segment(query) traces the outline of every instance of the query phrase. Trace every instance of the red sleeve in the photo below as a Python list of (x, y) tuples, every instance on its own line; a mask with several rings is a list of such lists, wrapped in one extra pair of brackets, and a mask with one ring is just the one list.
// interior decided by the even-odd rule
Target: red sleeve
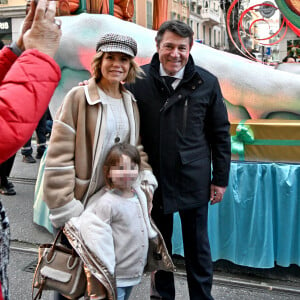
[(15, 153), (29, 139), (36, 127), (40, 119), (44, 113), (57, 86), (61, 76), (60, 68), (52, 58), (42, 53), (35, 49), (31, 49), (24, 52), (11, 66), (3, 80), (0, 87), (0, 163), (4, 161)]
[(12, 65), (18, 57), (17, 56), (17, 55), (12, 52), (8, 47), (4, 47), (0, 52), (0, 82), (1, 82)]

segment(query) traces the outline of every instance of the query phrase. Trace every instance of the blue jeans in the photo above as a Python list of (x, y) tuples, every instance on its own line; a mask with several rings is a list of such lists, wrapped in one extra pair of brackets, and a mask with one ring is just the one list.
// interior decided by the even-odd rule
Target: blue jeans
[(132, 290), (133, 286), (128, 286), (130, 287), (117, 287), (117, 300), (128, 300)]

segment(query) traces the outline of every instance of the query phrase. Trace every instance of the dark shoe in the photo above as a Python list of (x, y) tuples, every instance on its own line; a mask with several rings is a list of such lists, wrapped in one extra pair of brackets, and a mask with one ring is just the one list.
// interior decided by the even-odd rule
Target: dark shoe
[(22, 162), (23, 161), (25, 163), (36, 163), (36, 160), (31, 156), (33, 155), (26, 155), (28, 156), (23, 156)]
[(43, 155), (43, 153), (38, 153), (40, 152), (37, 153), (35, 158), (37, 159), (41, 159)]
[(8, 182), (0, 187), (0, 190), (1, 194), (10, 196), (11, 195), (16, 195), (16, 191), (15, 191), (13, 183), (8, 181)]

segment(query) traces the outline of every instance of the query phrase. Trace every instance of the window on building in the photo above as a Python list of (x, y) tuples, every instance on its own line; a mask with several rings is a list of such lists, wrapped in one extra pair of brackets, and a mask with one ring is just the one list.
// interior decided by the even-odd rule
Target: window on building
[(197, 23), (196, 28), (196, 36), (198, 40), (199, 38), (199, 23)]
[(152, 3), (151, 1), (147, 1), (147, 28), (152, 29), (153, 21)]
[(176, 19), (176, 12), (172, 12), (171, 15), (171, 19), (174, 20)]
[(180, 18), (180, 14), (177, 14), (177, 20), (178, 20), (182, 19)]
[(190, 26), (193, 30), (193, 20), (190, 20)]
[(0, 0), (0, 4), (8, 4), (8, 0)]
[(217, 13), (218, 9), (218, 5), (215, 1), (214, 4), (214, 11), (216, 11)]
[(206, 28), (204, 24), (203, 27), (203, 43), (206, 44)]
[(217, 45), (216, 36), (216, 30), (214, 30), (214, 41), (213, 42), (215, 43), (213, 43), (215, 47)]
[(211, 34), (212, 36), (212, 31), (210, 27), (209, 29), (209, 46), (212, 46), (212, 37)]

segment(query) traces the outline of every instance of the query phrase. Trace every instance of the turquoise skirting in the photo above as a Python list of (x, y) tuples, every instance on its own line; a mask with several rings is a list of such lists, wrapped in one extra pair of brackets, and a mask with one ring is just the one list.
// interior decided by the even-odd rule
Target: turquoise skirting
[[(239, 265), (260, 268), (272, 268), (275, 264), (286, 267), (292, 264), (300, 265), (300, 164), (232, 162), (229, 184), (222, 202), (209, 207), (209, 220), (208, 229), (213, 261), (224, 259)], [(175, 213), (174, 218), (173, 253), (184, 256), (179, 215)]]

